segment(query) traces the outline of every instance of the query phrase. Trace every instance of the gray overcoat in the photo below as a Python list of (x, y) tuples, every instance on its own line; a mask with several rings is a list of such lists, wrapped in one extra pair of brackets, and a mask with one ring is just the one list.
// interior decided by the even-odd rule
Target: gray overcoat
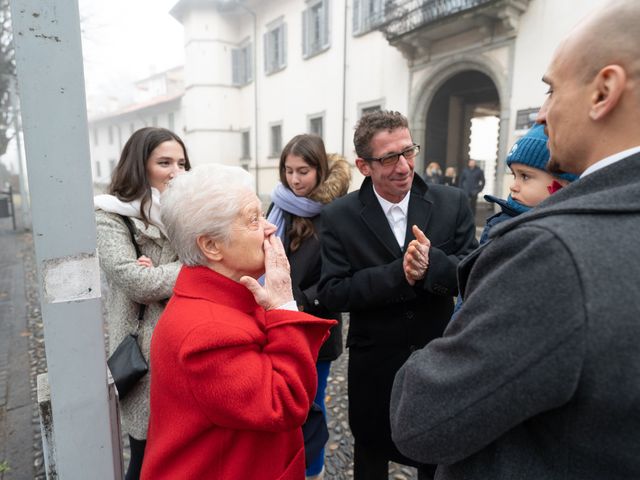
[(584, 176), (547, 199), (538, 207), (496, 227), (491, 235), (492, 240), (461, 263), (459, 272), (464, 305), (440, 337), (412, 355), (395, 377), (390, 411), (393, 439), (401, 452), (419, 461), (439, 463), (436, 480), (613, 480), (640, 479), (640, 153)]
[[(154, 267), (150, 268), (139, 266), (129, 230), (119, 215), (96, 210), (98, 255), (101, 267), (106, 277), (109, 289), (106, 299), (107, 320), (109, 336), (109, 354), (111, 354), (126, 335), (133, 332), (136, 328), (139, 304), (147, 304), (138, 339), (143, 353), (148, 362), (152, 332), (171, 293), (181, 266), (167, 239), (155, 225), (145, 227), (142, 221), (132, 217), (135, 233), (135, 237), (141, 252), (152, 260)], [(121, 416), (124, 430), (133, 437), (139, 440), (146, 439), (149, 414), (149, 389), (151, 372), (148, 373), (121, 402)]]

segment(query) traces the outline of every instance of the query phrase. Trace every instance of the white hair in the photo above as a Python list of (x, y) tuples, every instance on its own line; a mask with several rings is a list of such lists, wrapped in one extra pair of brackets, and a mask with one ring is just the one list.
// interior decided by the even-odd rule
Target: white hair
[(207, 261), (197, 245), (196, 241), (199, 236), (210, 235), (217, 241), (229, 241), (231, 223), (238, 217), (242, 197), (254, 191), (252, 177), (247, 171), (239, 167), (217, 164), (206, 164), (197, 166), (173, 179), (161, 196), (161, 218), (164, 225), (170, 242), (182, 262), (188, 266), (206, 265)]

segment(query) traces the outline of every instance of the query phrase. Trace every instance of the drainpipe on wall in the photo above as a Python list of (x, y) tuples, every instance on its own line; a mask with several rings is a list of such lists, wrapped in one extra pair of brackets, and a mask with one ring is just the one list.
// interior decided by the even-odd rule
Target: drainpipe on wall
[(260, 172), (258, 154), (258, 148), (259, 144), (258, 135), (258, 68), (257, 56), (258, 52), (257, 45), (257, 16), (256, 12), (237, 0), (235, 0), (235, 4), (251, 15), (253, 23), (253, 47), (254, 99), (254, 121), (255, 165), (255, 186), (256, 194), (259, 198), (259, 176)]
[(346, 128), (345, 124), (346, 120), (346, 82), (347, 60), (347, 36), (348, 2), (345, 1), (344, 14), (344, 24), (343, 47), (343, 64), (342, 99), (342, 120), (341, 143), (341, 154), (346, 157), (345, 152), (345, 140)]

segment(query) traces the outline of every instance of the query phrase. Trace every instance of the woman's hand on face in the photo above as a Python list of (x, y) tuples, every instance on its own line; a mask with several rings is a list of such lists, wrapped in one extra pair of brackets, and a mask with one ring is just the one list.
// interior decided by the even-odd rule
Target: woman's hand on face
[(244, 285), (254, 296), (256, 302), (266, 310), (275, 309), (293, 300), (289, 263), (281, 240), (274, 233), (264, 240), (265, 263), (264, 288), (252, 277), (244, 276), (240, 279), (240, 283)]

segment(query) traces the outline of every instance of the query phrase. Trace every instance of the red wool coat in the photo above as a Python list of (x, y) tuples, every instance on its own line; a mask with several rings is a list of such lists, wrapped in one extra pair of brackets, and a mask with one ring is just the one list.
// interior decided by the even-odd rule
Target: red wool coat
[(304, 478), (304, 450), (301, 429), (315, 394), (316, 386), (315, 362), (320, 347), (334, 321), (320, 319), (300, 312), (281, 310), (264, 311), (245, 287), (204, 267), (185, 267), (179, 273), (172, 297), (154, 330), (150, 359), (151, 387), (151, 413), (142, 476), (143, 480), (178, 479), (265, 480), (299, 480)]

